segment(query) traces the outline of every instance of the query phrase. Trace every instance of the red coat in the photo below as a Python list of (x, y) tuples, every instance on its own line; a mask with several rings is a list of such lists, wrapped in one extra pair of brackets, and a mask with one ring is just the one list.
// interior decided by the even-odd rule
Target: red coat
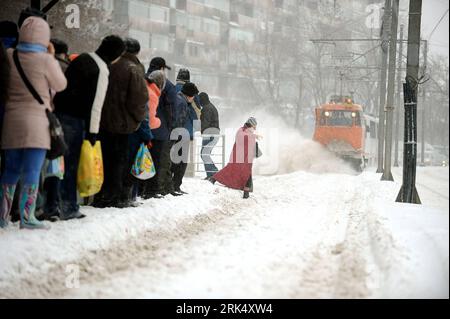
[(216, 174), (215, 174), (213, 178), (220, 183), (230, 188), (240, 190), (244, 190), (245, 187), (252, 174), (253, 161), (255, 157), (256, 145), (256, 136), (248, 128), (244, 127), (239, 129), (236, 135), (236, 139), (230, 159), (230, 161), (227, 166)]

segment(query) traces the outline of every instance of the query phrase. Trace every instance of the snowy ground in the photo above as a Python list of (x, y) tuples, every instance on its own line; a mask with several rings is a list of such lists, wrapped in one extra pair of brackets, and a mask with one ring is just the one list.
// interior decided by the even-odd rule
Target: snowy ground
[[(255, 192), (250, 200), (241, 200), (241, 193), (195, 179), (187, 179), (183, 188), (191, 194), (184, 197), (145, 201), (139, 208), (125, 210), (84, 208), (87, 219), (53, 224), (50, 231), (18, 231), (18, 224), (0, 232), (0, 298), (50, 297), (63, 298), (296, 298), (449, 298), (449, 168), (421, 168), (418, 172), (418, 190), (424, 204), (419, 206), (394, 203), (401, 182), (400, 171), (395, 171), (396, 183), (380, 182), (380, 175), (369, 171), (357, 176), (350, 174), (320, 174), (302, 171), (289, 174), (255, 178)], [(79, 288), (72, 288), (73, 280), (78, 268), (80, 273)]]

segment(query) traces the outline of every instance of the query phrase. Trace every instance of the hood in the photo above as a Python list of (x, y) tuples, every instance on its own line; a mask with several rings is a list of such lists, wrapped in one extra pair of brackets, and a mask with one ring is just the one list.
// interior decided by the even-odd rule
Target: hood
[(209, 105), (210, 103), (209, 97), (208, 94), (204, 93), (200, 93), (199, 96), (200, 104), (203, 106)]
[(44, 19), (36, 17), (28, 17), (24, 22), (19, 32), (19, 42), (23, 42), (42, 45), (46, 47), (50, 44), (50, 28), (48, 24)]

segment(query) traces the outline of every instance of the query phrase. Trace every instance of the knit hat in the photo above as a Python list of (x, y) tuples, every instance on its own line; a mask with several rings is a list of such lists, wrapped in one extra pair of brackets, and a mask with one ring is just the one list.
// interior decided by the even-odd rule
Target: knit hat
[(250, 117), (245, 124), (250, 127), (256, 127), (258, 123), (257, 122), (256, 118), (252, 117)]
[(51, 43), (52, 43), (55, 49), (55, 54), (68, 54), (68, 45), (64, 41), (54, 38), (52, 40), (51, 38)]
[(189, 82), (185, 84), (184, 84), (182, 89), (181, 92), (185, 95), (189, 97), (193, 97), (199, 93), (199, 91), (195, 84), (190, 82)]
[(147, 77), (150, 82), (153, 83), (154, 83), (162, 90), (164, 89), (166, 81), (165, 73), (163, 71), (159, 70), (155, 71), (154, 71)]
[(181, 81), (188, 82), (190, 81), (190, 71), (187, 69), (185, 68), (183, 68), (179, 70), (177, 77), (177, 81)]
[(139, 53), (141, 49), (141, 47), (139, 41), (135, 39), (131, 38), (126, 38), (125, 40), (126, 50), (128, 53), (135, 54), (135, 55)]
[(109, 64), (121, 56), (126, 50), (125, 44), (122, 39), (118, 36), (114, 35), (111, 35), (104, 38), (100, 46), (96, 52), (105, 62)]

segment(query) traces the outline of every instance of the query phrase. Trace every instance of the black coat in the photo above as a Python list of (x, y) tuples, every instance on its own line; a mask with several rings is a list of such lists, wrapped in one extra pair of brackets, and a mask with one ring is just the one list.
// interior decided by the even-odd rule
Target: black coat
[(210, 102), (209, 98), (205, 97), (201, 97), (200, 101), (203, 107), (202, 109), (201, 118), (201, 129), (202, 135), (208, 129), (215, 129), (216, 133), (216, 134), (220, 133), (220, 129), (219, 116), (217, 108)]
[(91, 114), (94, 101), (96, 94), (99, 78), (100, 70), (96, 63), (90, 55), (86, 53), (83, 53), (72, 62), (70, 64), (65, 73), (68, 82), (67, 87), (63, 92), (57, 93), (54, 99), (55, 111), (58, 114), (65, 114), (74, 117), (86, 120), (86, 128), (89, 128), (90, 124)]

